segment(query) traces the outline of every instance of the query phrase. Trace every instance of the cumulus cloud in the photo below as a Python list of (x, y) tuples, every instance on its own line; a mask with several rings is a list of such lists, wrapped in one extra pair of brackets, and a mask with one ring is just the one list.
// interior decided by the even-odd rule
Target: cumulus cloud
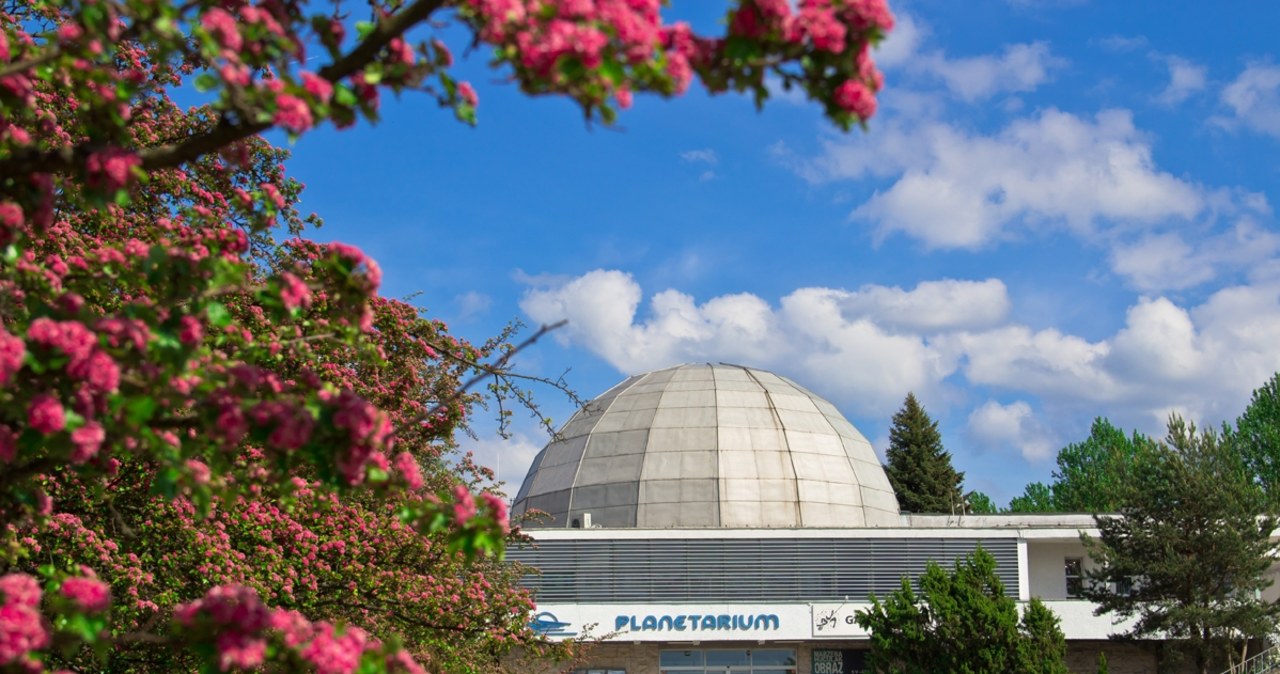
[(940, 121), (888, 126), (863, 138), (827, 140), (821, 156), (797, 166), (800, 175), (815, 182), (879, 176), (890, 177), (894, 181), (853, 211), (852, 217), (872, 223), (879, 238), (899, 232), (920, 240), (930, 248), (978, 248), (1014, 234), (1021, 227), (1064, 226), (1080, 234), (1091, 233), (1099, 223), (1144, 226), (1170, 221), (1185, 222), (1205, 210), (1208, 197), (1204, 188), (1156, 168), (1150, 144), (1134, 126), (1130, 112), (1119, 110), (1102, 111), (1091, 120), (1050, 108), (1034, 117), (1016, 120), (994, 135), (977, 135)]
[(1230, 126), (1239, 125), (1280, 139), (1280, 66), (1259, 63), (1249, 65), (1237, 78), (1223, 89), (1220, 100), (1232, 111), (1232, 117), (1220, 121)]
[(520, 305), (532, 320), (543, 323), (567, 318), (570, 324), (556, 335), (560, 340), (585, 345), (623, 372), (634, 373), (688, 361), (705, 360), (740, 362), (791, 372), (806, 381), (821, 381), (829, 395), (842, 395), (861, 411), (877, 414), (891, 412), (906, 392), (934, 389), (954, 366), (950, 354), (930, 346), (930, 333), (986, 327), (1002, 321), (1010, 306), (1007, 291), (1000, 281), (943, 280), (924, 283), (912, 289), (871, 285), (854, 290), (802, 287), (784, 297), (775, 308), (758, 296), (744, 293), (717, 296), (700, 304), (691, 296), (673, 289), (660, 292), (650, 298), (646, 317), (639, 319), (641, 288), (630, 275), (614, 270), (595, 270), (564, 284), (529, 288)]
[(1063, 65), (1064, 61), (1054, 56), (1046, 42), (1007, 45), (1002, 54), (959, 58), (948, 58), (941, 52), (919, 55), (912, 62), (913, 68), (941, 79), (950, 91), (963, 100), (972, 102), (998, 94), (1031, 91), (1047, 80), (1051, 71)]
[(1027, 402), (1021, 400), (1005, 405), (993, 400), (988, 400), (970, 413), (967, 423), (967, 432), (981, 444), (989, 447), (1015, 449), (1025, 458), (1032, 461), (1044, 460), (1054, 455), (1059, 445)]
[(516, 490), (524, 479), (534, 459), (546, 441), (523, 433), (512, 433), (510, 437), (505, 439), (498, 436), (484, 437), (463, 443), (462, 450), (473, 452), (476, 462), (494, 470), (499, 481), (505, 483), (505, 490), (507, 497), (514, 498)]
[(1207, 68), (1180, 57), (1171, 55), (1158, 57), (1169, 69), (1170, 82), (1157, 98), (1159, 102), (1168, 105), (1176, 105), (1186, 100), (1194, 94), (1205, 89), (1207, 78)]
[(1136, 239), (1118, 242), (1111, 250), (1110, 259), (1112, 270), (1125, 277), (1133, 286), (1144, 291), (1176, 290), (1194, 287), (1217, 278), (1223, 271), (1252, 270), (1272, 259), (1280, 252), (1280, 235), (1259, 225), (1249, 218), (1243, 218), (1227, 231), (1188, 241), (1186, 233), (1177, 231), (1144, 234)]
[(1123, 326), (1108, 337), (1092, 339), (1051, 328), (1037, 329), (1011, 321), (1009, 294), (1001, 281), (938, 280), (907, 288), (868, 285), (855, 290), (813, 287), (795, 289), (775, 305), (748, 293), (720, 295), (702, 302), (673, 288), (652, 295), (641, 313), (642, 288), (630, 275), (614, 270), (596, 270), (568, 281), (528, 289), (520, 305), (533, 321), (545, 323), (568, 317), (570, 324), (556, 338), (586, 347), (623, 372), (635, 373), (691, 361), (730, 361), (767, 368), (798, 379), (855, 413), (883, 417), (895, 410), (907, 391), (946, 398), (949, 381), (1016, 395), (1026, 405), (989, 403), (969, 423), (975, 437), (1002, 442), (1034, 459), (1062, 435), (1051, 420), (1106, 414), (1118, 423), (1158, 431), (1169, 409), (1197, 419), (1221, 420), (1239, 414), (1252, 391), (1280, 367), (1280, 281), (1263, 281), (1218, 290), (1197, 306), (1184, 306), (1162, 295), (1142, 298), (1129, 308)]
[(874, 57), (879, 66), (885, 69), (891, 69), (911, 62), (928, 32), (927, 27), (912, 15), (901, 11), (896, 15), (894, 28), (885, 39), (875, 48)]

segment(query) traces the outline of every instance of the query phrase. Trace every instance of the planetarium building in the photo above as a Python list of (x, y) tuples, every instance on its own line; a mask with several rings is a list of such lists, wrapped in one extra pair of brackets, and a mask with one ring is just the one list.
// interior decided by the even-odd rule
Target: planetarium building
[(1088, 560), (1078, 535), (1094, 525), (1089, 515), (1022, 516), (924, 515), (901, 513), (889, 481), (871, 445), (833, 405), (794, 382), (765, 371), (729, 364), (688, 364), (631, 377), (583, 406), (535, 459), (516, 497), (513, 516), (541, 510), (541, 520), (525, 526), (535, 545), (511, 551), (511, 557), (539, 571), (526, 579), (538, 604), (533, 626), (553, 638), (589, 636), (603, 639), (578, 671), (587, 674), (840, 674), (862, 671), (869, 642), (853, 618), (873, 594), (883, 597), (898, 588), (903, 577), (919, 577), (930, 559), (946, 566), (981, 546), (995, 557), (1006, 591), (1023, 602), (1038, 596), (1062, 619), (1072, 671), (1094, 671), (1098, 651), (1105, 649), (1113, 674), (1155, 672), (1155, 659), (1141, 647), (1106, 641), (1120, 626), (1092, 615), (1093, 604), (1074, 598)]

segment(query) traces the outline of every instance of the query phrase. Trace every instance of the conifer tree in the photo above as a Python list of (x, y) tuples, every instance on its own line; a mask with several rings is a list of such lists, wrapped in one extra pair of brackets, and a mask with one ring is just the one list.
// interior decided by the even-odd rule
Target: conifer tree
[(995, 559), (980, 547), (971, 556), (957, 560), (949, 571), (931, 560), (916, 584), (904, 577), (900, 588), (881, 601), (873, 596), (871, 607), (857, 611), (856, 622), (870, 634), (871, 645), (867, 669), (878, 674), (931, 674), (935, 672), (966, 672), (976, 674), (1068, 674), (1065, 664), (1066, 642), (1057, 616), (1038, 599), (1032, 598), (1020, 620), (1016, 601), (1007, 595), (996, 571)]
[(887, 451), (888, 464), (886, 471), (902, 510), (914, 513), (950, 513), (963, 507), (961, 484), (964, 476), (952, 466), (950, 454), (944, 449), (937, 425), (912, 393), (908, 393), (902, 408), (893, 417), (890, 432), (890, 445)]
[(1272, 634), (1280, 623), (1280, 606), (1262, 598), (1262, 592), (1274, 582), (1267, 572), (1280, 549), (1271, 534), (1280, 523), (1259, 485), (1252, 480), (1231, 437), (1199, 430), (1175, 416), (1170, 419), (1166, 443), (1147, 442), (1150, 451), (1140, 452), (1117, 515), (1095, 515), (1099, 537), (1083, 537), (1097, 566), (1087, 570), (1083, 596), (1097, 604), (1096, 614), (1110, 613), (1121, 619), (1136, 618), (1125, 638), (1167, 638), (1174, 651), (1190, 656), (1201, 674), (1235, 665), (1243, 643)]

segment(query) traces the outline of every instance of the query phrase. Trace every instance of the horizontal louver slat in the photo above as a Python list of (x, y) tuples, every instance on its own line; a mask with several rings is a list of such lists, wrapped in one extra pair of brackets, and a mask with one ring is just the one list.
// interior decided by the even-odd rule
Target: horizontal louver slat
[(882, 597), (899, 588), (902, 576), (919, 578), (930, 559), (947, 567), (982, 545), (997, 561), (997, 573), (1006, 588), (1017, 588), (1017, 547), (1015, 539), (940, 538), (892, 539), (676, 539), (541, 541), (536, 548), (510, 550), (509, 558), (539, 570), (541, 575), (528, 575), (523, 582), (544, 603), (677, 603), (689, 601), (749, 602), (867, 601), (872, 593)]

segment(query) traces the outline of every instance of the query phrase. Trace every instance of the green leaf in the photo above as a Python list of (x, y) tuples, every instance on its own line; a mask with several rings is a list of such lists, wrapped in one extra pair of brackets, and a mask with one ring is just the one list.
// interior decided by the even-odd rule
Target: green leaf
[(232, 323), (232, 317), (227, 307), (223, 304), (217, 301), (209, 303), (206, 307), (206, 313), (211, 325), (219, 329), (223, 329)]
[(141, 425), (150, 420), (156, 411), (157, 405), (155, 399), (149, 396), (139, 396), (128, 399), (125, 405), (126, 417), (131, 425)]
[(220, 85), (220, 81), (217, 77), (210, 73), (203, 73), (196, 77), (194, 84), (197, 91), (203, 93), (215, 89)]

